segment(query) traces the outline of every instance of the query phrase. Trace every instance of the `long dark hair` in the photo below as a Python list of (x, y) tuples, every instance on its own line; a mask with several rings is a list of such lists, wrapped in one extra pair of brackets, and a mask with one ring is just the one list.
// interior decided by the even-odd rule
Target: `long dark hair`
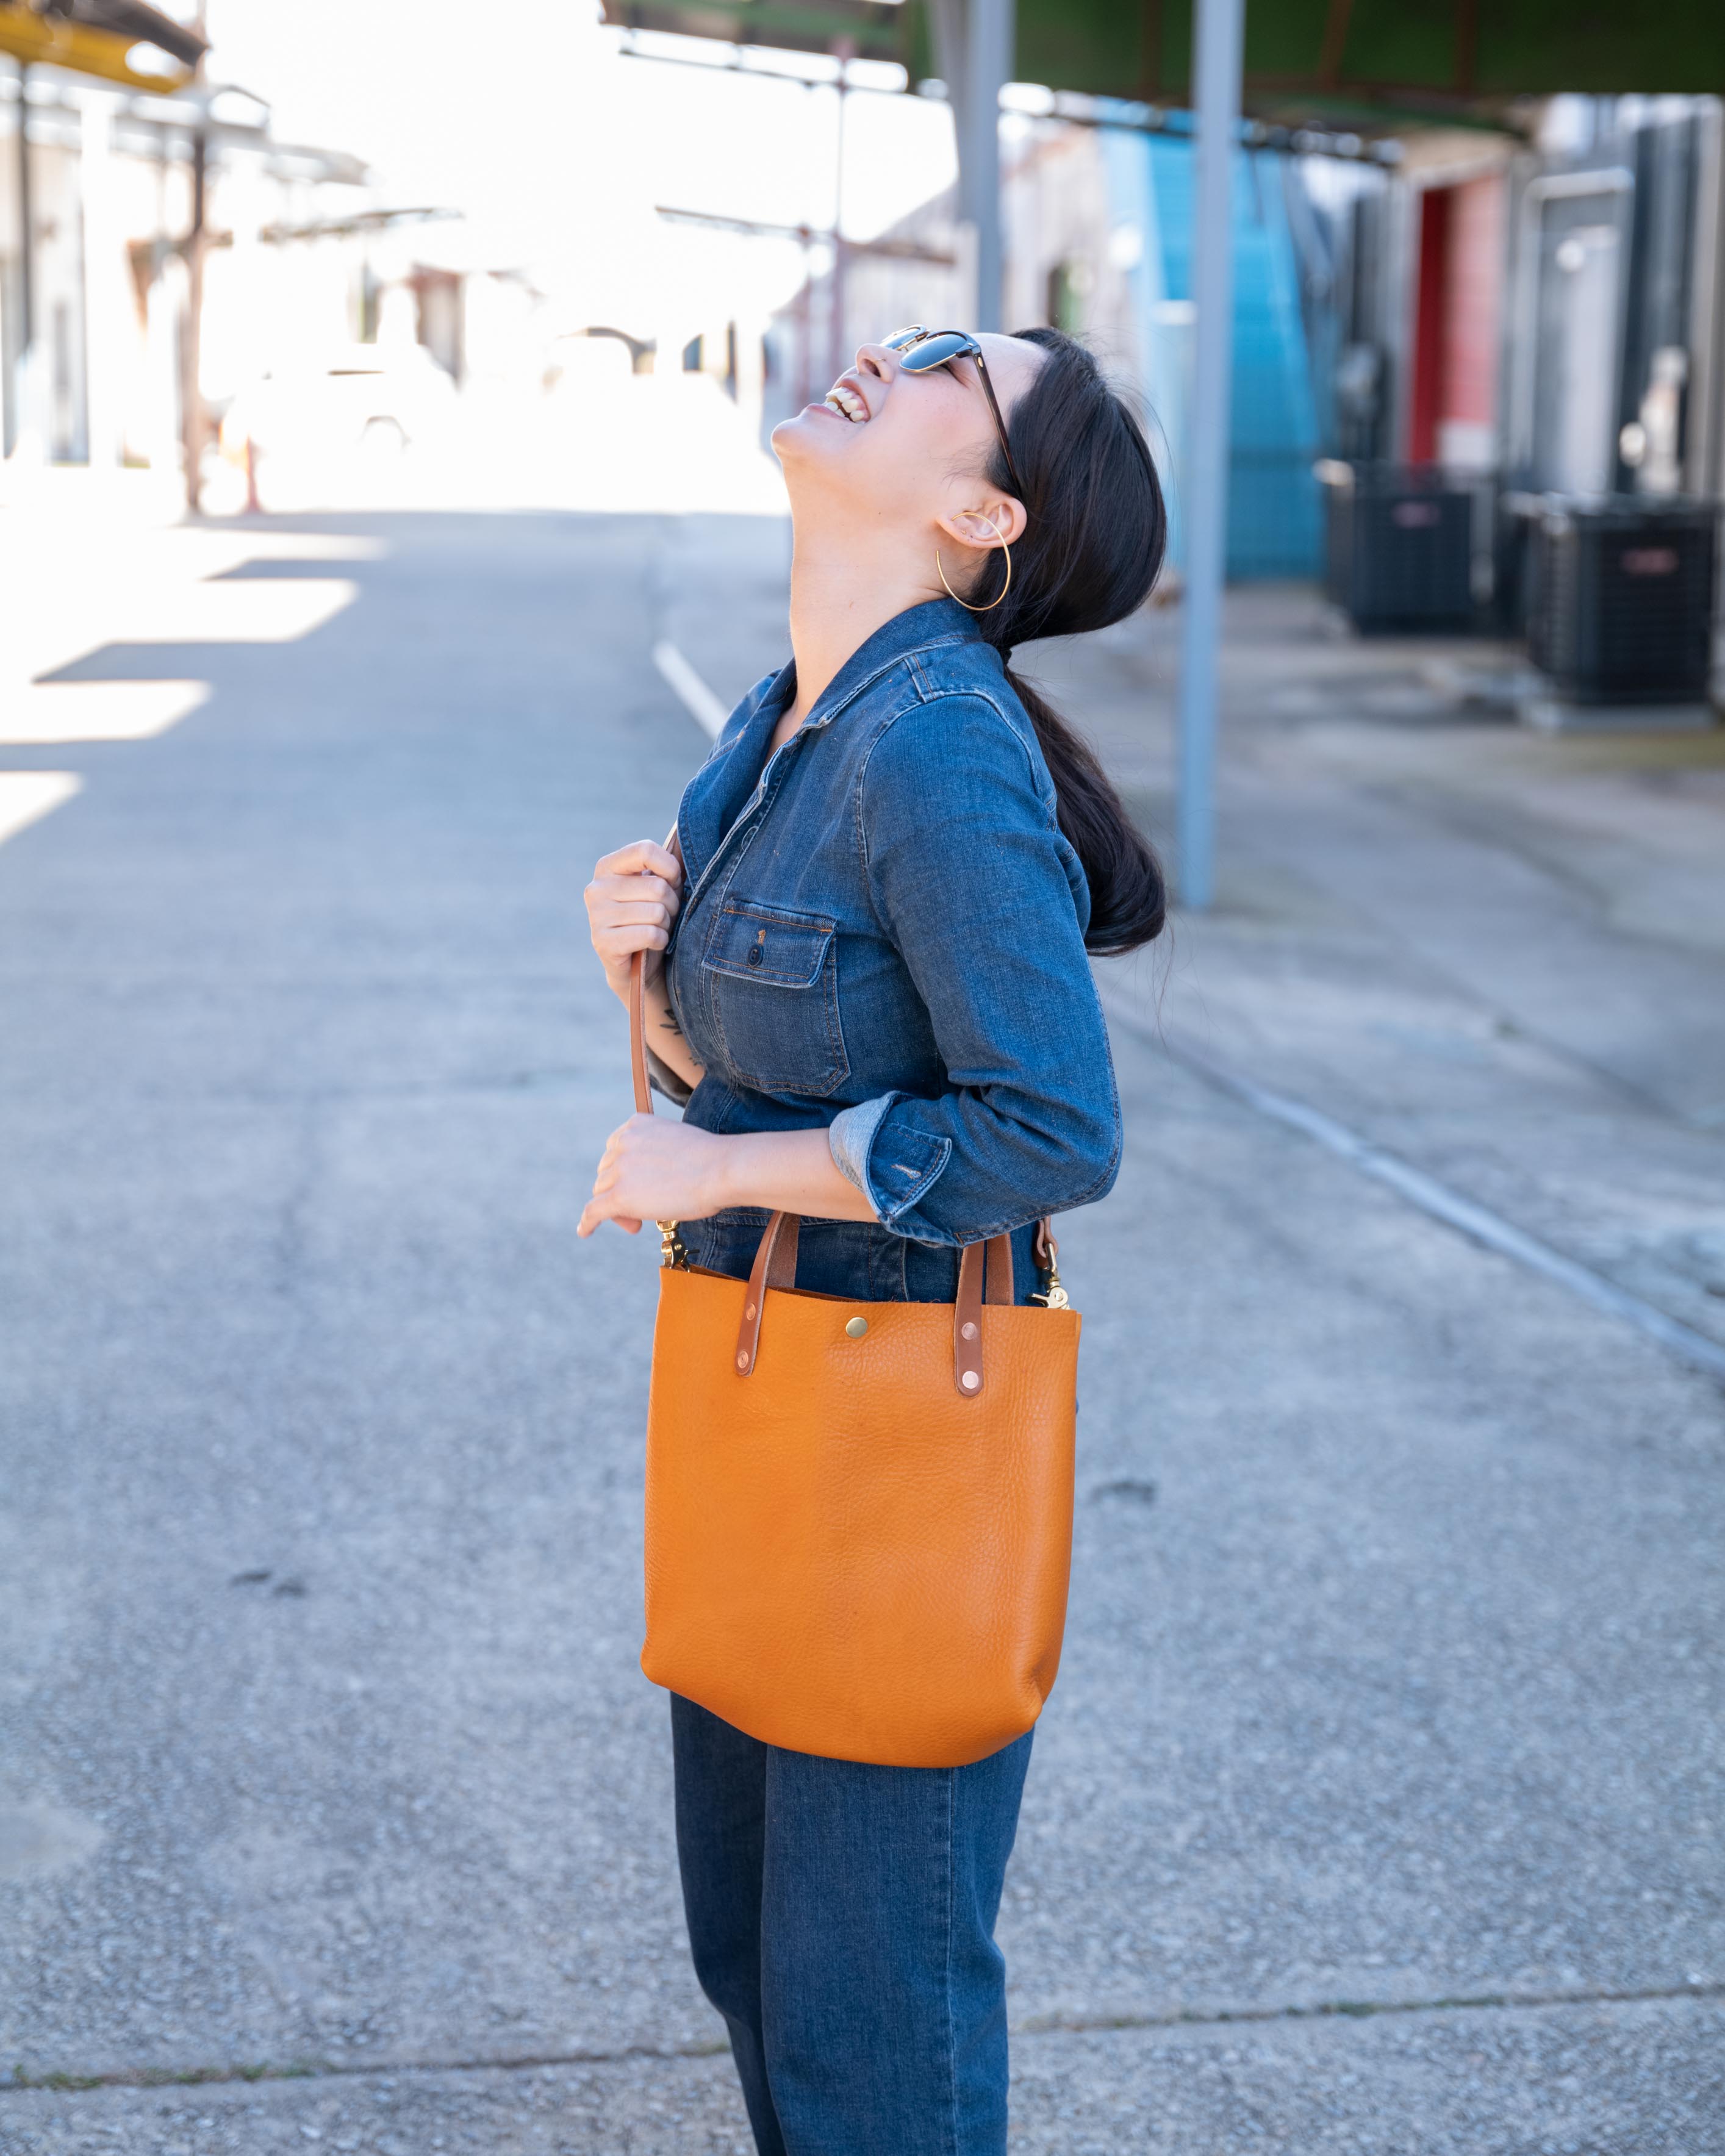
[[(1147, 597), (1163, 561), (1168, 520), (1162, 490), (1142, 430), (1086, 346), (1057, 329), (1038, 327), (1015, 333), (1046, 354), (1034, 377), (1014, 405), (1008, 427), (1012, 454), (1028, 492), (1026, 530), (1013, 549), (1011, 583), (1003, 603), (976, 618), (980, 633), (1001, 652), (1009, 680), (1033, 722), (1056, 791), (1059, 823), (1085, 868), (1092, 901), (1086, 947), (1097, 953), (1123, 953), (1155, 939), (1165, 924), (1166, 894), (1163, 869), (1088, 745), (1010, 662), (1013, 648), (1024, 641), (1101, 629), (1131, 613)], [(984, 604), (998, 593), (1006, 575), (1002, 554), (992, 550), (968, 595), (972, 604)], [(1017, 493), (997, 444), (987, 477), (1003, 493)]]

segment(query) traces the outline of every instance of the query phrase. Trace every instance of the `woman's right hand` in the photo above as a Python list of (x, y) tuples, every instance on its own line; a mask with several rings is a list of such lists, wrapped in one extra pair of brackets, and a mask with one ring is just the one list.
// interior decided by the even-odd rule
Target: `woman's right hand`
[(680, 906), (681, 864), (665, 847), (649, 840), (638, 840), (601, 858), (584, 892), (593, 944), (613, 991), (624, 1001), (629, 995), (632, 957), (636, 952), (646, 952), (645, 978), (649, 988), (658, 976), (673, 920)]

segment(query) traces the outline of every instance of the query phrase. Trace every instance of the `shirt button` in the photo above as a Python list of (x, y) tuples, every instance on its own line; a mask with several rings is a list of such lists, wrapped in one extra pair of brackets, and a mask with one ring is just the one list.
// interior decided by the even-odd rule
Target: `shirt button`
[(763, 962), (763, 947), (758, 942), (751, 946), (748, 951), (747, 963), (752, 966), (760, 966)]

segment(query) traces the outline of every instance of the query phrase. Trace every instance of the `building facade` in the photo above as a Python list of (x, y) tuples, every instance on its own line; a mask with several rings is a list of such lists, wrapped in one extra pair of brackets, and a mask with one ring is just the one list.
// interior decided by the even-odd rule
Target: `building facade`
[[(1192, 353), (1191, 242), (1194, 188), (1192, 144), (1183, 138), (1052, 121), (1019, 122), (1004, 172), (1005, 319), (1016, 328), (1049, 324), (1084, 336), (1138, 409), (1168, 486), (1177, 562), (1180, 546), (1181, 461)], [(1300, 233), (1320, 221), (1301, 160), (1271, 151), (1240, 151), (1235, 197), (1236, 300), (1229, 567), (1233, 577), (1306, 576), (1317, 568), (1318, 529), (1313, 463), (1321, 452)], [(953, 193), (934, 198), (866, 247), (847, 247), (839, 275), (829, 266), (810, 278), (768, 326), (767, 424), (822, 392), (861, 342), (906, 322), (963, 323), (970, 316), (970, 275)]]

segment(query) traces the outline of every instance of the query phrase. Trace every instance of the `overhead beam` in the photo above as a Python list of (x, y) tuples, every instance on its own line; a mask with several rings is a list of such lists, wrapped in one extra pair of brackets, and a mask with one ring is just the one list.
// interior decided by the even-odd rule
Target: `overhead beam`
[[(748, 236), (788, 239), (804, 244), (835, 245), (839, 235), (831, 228), (763, 221), (658, 203), (655, 213), (667, 220)], [(955, 266), (957, 258), (949, 250), (932, 247), (910, 239), (887, 236), (870, 241), (846, 240), (844, 244), (851, 254), (873, 259), (901, 259), (942, 267)]]
[(192, 70), (177, 66), (164, 73), (146, 73), (130, 64), (128, 56), (141, 41), (55, 17), (39, 14), (28, 8), (0, 0), (0, 50), (26, 64), (47, 64), (136, 90), (159, 93), (181, 90), (192, 80)]

